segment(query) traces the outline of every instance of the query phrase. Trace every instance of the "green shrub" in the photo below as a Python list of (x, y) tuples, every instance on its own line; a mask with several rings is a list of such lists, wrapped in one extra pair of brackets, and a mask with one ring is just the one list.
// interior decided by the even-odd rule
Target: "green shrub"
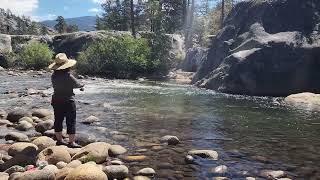
[(142, 38), (136, 39), (130, 36), (119, 36), (117, 37), (109, 37), (99, 41), (95, 42), (90, 45), (79, 55), (78, 60), (77, 69), (78, 73), (82, 74), (95, 75), (100, 75), (109, 77), (122, 78), (134, 78), (142, 74), (146, 74), (148, 67), (148, 63), (150, 56), (150, 49), (146, 40)]
[(32, 42), (27, 45), (23, 47), (23, 48), (18, 54), (19, 65), (27, 69), (33, 69), (38, 70), (46, 68), (49, 64), (52, 58), (53, 54), (53, 52), (46, 44), (37, 42)]

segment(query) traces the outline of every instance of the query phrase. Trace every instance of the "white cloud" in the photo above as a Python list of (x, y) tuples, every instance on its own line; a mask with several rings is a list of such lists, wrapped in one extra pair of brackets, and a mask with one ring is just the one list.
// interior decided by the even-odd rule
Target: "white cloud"
[(53, 14), (48, 14), (44, 16), (31, 16), (31, 19), (38, 22), (46, 20), (52, 20), (56, 19), (57, 15)]
[(0, 8), (6, 9), (10, 9), (11, 10), (13, 14), (20, 15), (32, 16), (32, 15), (37, 8), (38, 8), (39, 2), (38, 0), (0, 0)]
[(101, 11), (100, 9), (96, 8), (92, 8), (88, 10), (88, 12), (95, 13), (97, 13)]

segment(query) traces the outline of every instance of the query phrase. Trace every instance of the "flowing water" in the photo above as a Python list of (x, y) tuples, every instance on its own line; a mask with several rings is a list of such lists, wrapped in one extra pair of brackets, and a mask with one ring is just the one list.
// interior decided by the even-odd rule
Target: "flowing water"
[[(315, 112), (292, 109), (283, 105), (281, 98), (258, 97), (239, 96), (223, 94), (186, 85), (179, 85), (168, 82), (91, 79), (82, 81), (86, 84), (84, 92), (76, 91), (78, 115), (78, 122), (90, 115), (94, 115), (102, 119), (101, 124), (89, 126), (78, 123), (79, 132), (93, 135), (102, 140), (123, 145), (129, 149), (129, 154), (142, 154), (150, 157), (147, 161), (140, 163), (132, 163), (128, 164), (130, 170), (134, 172), (143, 167), (153, 167), (157, 172), (157, 179), (208, 179), (217, 175), (210, 173), (210, 169), (219, 165), (227, 165), (228, 173), (218, 176), (226, 176), (232, 179), (242, 179), (248, 176), (257, 176), (261, 170), (267, 169), (278, 170), (284, 170), (292, 179), (317, 179), (320, 168), (320, 125), (319, 114)], [(42, 89), (49, 94), (53, 92), (50, 88), (50, 78), (48, 74), (33, 77), (29, 74), (24, 74), (20, 76), (10, 76), (5, 73), (0, 78), (0, 108), (8, 111), (15, 107), (22, 107), (26, 108), (39, 107), (50, 108), (50, 97), (32, 96), (18, 96), (27, 88)], [(184, 159), (187, 152), (192, 149), (209, 149), (216, 150), (219, 154), (219, 161), (206, 161), (200, 160), (195, 164), (187, 164)], [(158, 146), (153, 143), (159, 143), (159, 138), (167, 134), (177, 136), (182, 142), (177, 146)]]

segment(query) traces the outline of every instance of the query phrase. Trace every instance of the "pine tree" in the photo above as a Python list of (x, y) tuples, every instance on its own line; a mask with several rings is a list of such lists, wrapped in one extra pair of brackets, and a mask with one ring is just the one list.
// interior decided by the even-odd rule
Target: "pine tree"
[(57, 30), (61, 35), (61, 33), (65, 33), (67, 29), (67, 25), (63, 17), (62, 16), (58, 16), (56, 20), (57, 22), (58, 23), (54, 26), (55, 30)]
[(68, 32), (66, 33), (70, 33), (79, 31), (79, 29), (77, 25), (67, 25), (66, 31)]

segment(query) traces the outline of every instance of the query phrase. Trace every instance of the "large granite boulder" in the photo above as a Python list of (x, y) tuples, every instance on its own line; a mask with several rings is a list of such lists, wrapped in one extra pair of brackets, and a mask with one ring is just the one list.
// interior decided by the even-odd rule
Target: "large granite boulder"
[(200, 47), (196, 47), (188, 49), (185, 59), (180, 65), (180, 67), (183, 71), (192, 72), (196, 72), (200, 67), (204, 59), (204, 58), (207, 54), (208, 49)]
[(299, 109), (310, 110), (316, 111), (320, 111), (320, 94), (309, 93), (305, 92), (305, 93), (294, 94), (287, 96), (284, 100), (286, 104)]
[(273, 96), (284, 96), (299, 92), (320, 92), (320, 78), (314, 78), (320, 75), (319, 69), (320, 65), (318, 58), (320, 55), (320, 41), (319, 26), (320, 18), (318, 14), (320, 7), (320, 1), (304, 0), (306, 1), (294, 0), (276, 0), (272, 1), (244, 1), (237, 4), (225, 21), (223, 28), (212, 41), (208, 54), (203, 61), (192, 82), (198, 86), (234, 94), (262, 95)]
[(8, 35), (2, 34), (0, 34), (0, 53), (11, 52), (12, 52), (11, 39), (12, 38)]

